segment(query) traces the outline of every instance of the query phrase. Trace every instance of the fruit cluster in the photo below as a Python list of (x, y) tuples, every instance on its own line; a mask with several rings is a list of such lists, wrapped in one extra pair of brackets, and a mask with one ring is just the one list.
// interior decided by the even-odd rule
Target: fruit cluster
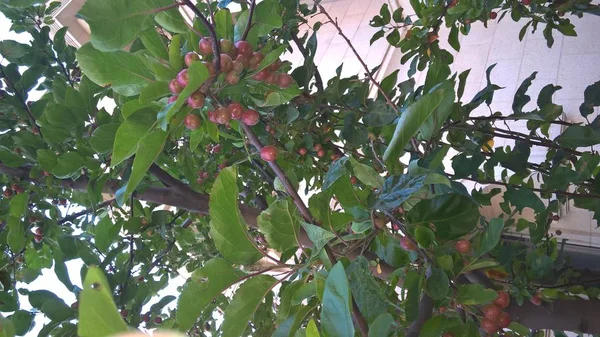
[(507, 308), (510, 304), (510, 297), (508, 293), (504, 291), (497, 291), (497, 297), (492, 304), (487, 305), (482, 308), (483, 317), (480, 322), (481, 328), (487, 333), (491, 334), (496, 332), (500, 329), (503, 329), (508, 327), (511, 321), (510, 315), (502, 310)]

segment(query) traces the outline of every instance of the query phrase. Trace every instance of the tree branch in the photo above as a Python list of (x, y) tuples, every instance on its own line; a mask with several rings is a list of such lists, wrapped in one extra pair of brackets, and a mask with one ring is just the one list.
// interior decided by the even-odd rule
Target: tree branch
[(428, 319), (431, 318), (433, 309), (433, 301), (428, 295), (424, 293), (421, 298), (419, 304), (419, 313), (417, 318), (410, 326), (406, 335), (406, 337), (419, 337), (421, 328)]
[(60, 225), (74, 220), (83, 215), (90, 214), (88, 213), (94, 212), (99, 209), (103, 208), (113, 203), (116, 200), (113, 198), (111, 199), (103, 202), (99, 204), (94, 207), (89, 208), (79, 212), (74, 213), (63, 218), (58, 221), (57, 224)]
[(255, 0), (251, 0), (251, 3), (249, 7), (249, 14), (248, 18), (247, 25), (241, 38), (241, 40), (243, 40), (245, 41), (248, 35), (251, 28), (253, 15), (254, 15), (255, 4)]

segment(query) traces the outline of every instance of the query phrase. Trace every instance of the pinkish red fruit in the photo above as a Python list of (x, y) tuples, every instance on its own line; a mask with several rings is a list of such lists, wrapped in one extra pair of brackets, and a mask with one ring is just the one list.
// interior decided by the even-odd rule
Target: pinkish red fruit
[(231, 119), (231, 111), (226, 107), (220, 107), (222, 108), (218, 108), (215, 112), (215, 119), (218, 124), (227, 124)]
[(199, 55), (193, 52), (189, 52), (185, 55), (184, 60), (184, 61), (187, 67), (190, 67), (191, 63), (197, 61), (201, 60), (200, 59)]
[(237, 102), (232, 102), (234, 103), (229, 104), (228, 107), (231, 112), (231, 118), (236, 120), (241, 119), (244, 111), (244, 107), (241, 104)]
[(212, 41), (212, 39), (208, 37), (205, 37), (200, 40), (199, 45), (199, 50), (201, 55), (205, 56), (209, 56), (213, 54)]
[(183, 87), (187, 86), (187, 85), (189, 81), (189, 76), (188, 71), (187, 69), (183, 69), (178, 73), (176, 78), (178, 83)]
[(245, 41), (239, 41), (235, 43), (235, 48), (236, 46), (239, 55), (242, 55), (248, 59), (252, 57), (253, 51), (251, 44)]
[(200, 91), (196, 91), (190, 95), (187, 100), (188, 105), (192, 108), (195, 109), (199, 108), (203, 106), (205, 101), (205, 96)]
[(187, 115), (184, 121), (185, 126), (190, 130), (194, 130), (198, 129), (201, 125), (201, 120), (199, 116), (192, 114), (188, 114), (190, 115)]
[(272, 162), (276, 160), (277, 158), (277, 149), (275, 146), (269, 145), (263, 147), (260, 152), (261, 159), (268, 162)]
[(179, 80), (175, 79), (174, 79), (169, 82), (169, 89), (171, 93), (175, 94), (179, 94), (183, 91), (184, 87), (179, 82)]
[(292, 77), (288, 74), (284, 73), (285, 74), (280, 74), (278, 77), (278, 81), (277, 85), (281, 88), (284, 89), (289, 87), (294, 81)]
[(250, 126), (256, 125), (260, 119), (260, 115), (257, 111), (252, 109), (249, 109), (243, 112), (242, 119), (243, 123)]

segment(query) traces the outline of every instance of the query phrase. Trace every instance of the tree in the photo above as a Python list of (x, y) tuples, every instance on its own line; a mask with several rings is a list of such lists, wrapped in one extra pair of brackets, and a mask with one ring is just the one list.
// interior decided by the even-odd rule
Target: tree
[[(425, 84), (416, 86), (414, 79), (400, 82), (396, 70), (379, 84), (363, 61), (365, 76), (336, 77), (324, 84), (313, 61), (318, 41), (315, 34), (298, 37), (298, 27), (308, 15), (322, 11), (350, 44), (332, 16), (323, 7), (285, 0), (201, 2), (157, 0), (87, 1), (79, 14), (91, 27), (91, 42), (76, 50), (65, 43), (66, 27), (50, 39), (50, 14), (58, 4), (37, 0), (9, 0), (0, 4), (0, 11), (13, 22), (12, 30), (32, 35), (29, 44), (1, 40), (2, 65), (0, 167), (3, 197), (0, 203), (1, 287), (1, 336), (26, 335), (39, 311), (49, 319), (39, 336), (105, 336), (135, 328), (179, 330), (193, 336), (479, 336), (483, 332), (504, 336), (529, 335), (540, 329), (600, 333), (598, 278), (590, 271), (573, 269), (550, 225), (560, 205), (571, 200), (578, 206), (600, 215), (599, 154), (588, 148), (600, 143), (599, 119), (576, 124), (561, 120), (562, 108), (551, 100), (559, 87), (549, 84), (540, 92), (535, 110), (525, 110), (535, 72), (519, 87), (511, 110), (475, 117), (472, 111), (494, 99), (493, 66), (488, 69), (487, 86), (473, 98), (462, 98), (469, 72), (451, 74), (452, 55), (439, 47), (438, 33), (443, 24), (450, 29), (450, 46), (459, 51), (458, 34), (468, 34), (472, 22), (501, 19), (526, 20), (522, 33), (540, 28), (551, 47), (553, 33), (576, 34), (566, 14), (600, 14), (600, 8), (585, 0), (570, 1), (412, 2), (415, 16), (383, 6), (370, 25), (382, 28), (370, 41), (384, 37), (405, 54), (401, 62), (410, 64), (409, 78), (418, 70), (427, 72)], [(76, 303), (66, 303), (51, 290), (29, 291), (25, 286), (51, 267), (64, 286), (79, 297)], [(588, 86), (580, 111), (586, 119), (600, 103), (600, 81)], [(183, 269), (192, 274), (177, 296), (158, 296)], [(503, 192), (502, 216), (486, 220), (479, 208)], [(293, 44), (306, 57), (303, 65), (294, 69), (280, 58)], [(80, 259), (83, 289), (75, 286), (65, 264)], [(547, 160), (538, 164), (528, 160), (532, 146), (548, 147)], [(512, 131), (502, 123), (507, 120), (527, 120), (528, 133)], [(502, 234), (509, 230), (528, 233), (530, 242), (512, 242)], [(467, 190), (465, 179), (504, 188)], [(494, 138), (515, 139), (515, 147), (494, 149)], [(450, 175), (442, 163), (450, 149), (456, 150)], [(114, 112), (97, 108), (100, 100), (115, 100)], [(561, 135), (551, 139), (548, 130), (552, 124), (565, 128)], [(195, 14), (189, 26), (180, 14), (183, 7)], [(226, 7), (233, 2), (240, 3), (242, 11), (234, 16)], [(38, 100), (29, 99), (34, 88), (44, 92)], [(369, 97), (370, 86), (378, 88), (377, 97)], [(534, 211), (534, 217), (521, 216), (526, 208)], [(498, 166), (504, 171), (500, 178), (493, 172)], [(34, 309), (22, 309), (26, 299)], [(307, 204), (300, 194), (311, 195)]]

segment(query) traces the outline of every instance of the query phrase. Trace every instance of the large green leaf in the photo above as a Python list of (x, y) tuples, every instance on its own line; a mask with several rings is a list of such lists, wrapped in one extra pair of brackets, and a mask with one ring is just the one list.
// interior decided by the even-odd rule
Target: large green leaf
[(234, 36), (234, 30), (232, 16), (230, 10), (225, 8), (226, 9), (221, 9), (215, 13), (214, 17), (215, 23), (215, 30), (219, 39), (228, 39), (233, 40)]
[(277, 281), (274, 277), (266, 275), (260, 275), (251, 278), (242, 284), (233, 297), (232, 300), (225, 311), (222, 329), (223, 336), (227, 336), (236, 337), (241, 336), (248, 325), (259, 305), (272, 289)]
[(29, 193), (22, 193), (14, 196), (10, 201), (10, 216), (18, 218), (22, 217), (25, 213), (28, 207)]
[(18, 252), (25, 247), (26, 239), (25, 227), (18, 217), (9, 216), (7, 220), (7, 225), (9, 230), (7, 238), (7, 242), (10, 248), (14, 252)]
[(385, 180), (381, 193), (380, 193), (376, 202), (375, 207), (381, 210), (385, 210), (390, 211), (398, 207), (412, 196), (416, 192), (422, 188), (424, 184), (426, 176), (424, 175), (419, 176), (402, 175), (398, 176), (391, 176)]
[(325, 336), (336, 337), (354, 337), (354, 328), (350, 311), (351, 301), (349, 286), (343, 264), (339, 261), (330, 271), (325, 283), (325, 287), (323, 295), (321, 314), (321, 318), (322, 330)]
[(412, 225), (431, 224), (435, 225), (435, 234), (438, 239), (443, 241), (456, 239), (468, 233), (475, 228), (480, 216), (478, 206), (468, 197), (456, 194), (446, 194), (434, 198), (421, 201), (410, 210), (407, 215), (408, 222)]
[(324, 178), (322, 190), (326, 190), (332, 186), (339, 178), (350, 173), (349, 172), (345, 165), (348, 161), (348, 157), (344, 157), (335, 161), (329, 168)]
[(278, 251), (284, 251), (298, 245), (298, 241), (297, 237), (299, 228), (298, 213), (295, 205), (287, 200), (278, 200), (270, 205), (268, 209), (262, 212), (257, 219), (257, 223), (260, 230), (265, 236), (270, 246)]
[(170, 5), (172, 2), (168, 0), (130, 0), (126, 1), (116, 0), (87, 0), (77, 15), (85, 20), (90, 27), (91, 33), (91, 42), (95, 48), (104, 51), (111, 51), (120, 50), (129, 44), (144, 30), (150, 27), (153, 24), (152, 15), (156, 9)]
[(10, 318), (14, 326), (16, 335), (24, 336), (30, 331), (33, 326), (33, 323), (35, 316), (34, 314), (28, 311), (22, 310), (17, 310)]
[(592, 146), (600, 143), (600, 133), (589, 126), (571, 125), (558, 137), (554, 140), (560, 145), (566, 147), (572, 148)]
[(0, 42), (0, 53), (7, 61), (12, 62), (18, 61), (18, 60), (26, 55), (31, 52), (31, 47), (28, 45), (19, 43), (19, 42), (11, 40), (4, 40)]
[(503, 219), (497, 218), (491, 219), (482, 236), (480, 245), (476, 252), (476, 256), (481, 256), (494, 248), (500, 241), (504, 227), (504, 223)]
[(360, 256), (349, 265), (346, 271), (352, 296), (358, 307), (368, 323), (375, 321), (379, 316), (387, 312), (388, 304), (386, 296), (378, 282), (374, 278), (370, 268), (369, 263), (365, 257)]
[(139, 94), (144, 87), (155, 81), (154, 75), (146, 65), (144, 61), (143, 55), (138, 53), (134, 54), (123, 51), (105, 52), (95, 49), (92, 45), (88, 43), (77, 50), (77, 59), (82, 70), (90, 80), (101, 86), (111, 85), (111, 88), (116, 92), (125, 96), (133, 96)]
[(244, 276), (242, 272), (233, 268), (230, 263), (220, 258), (216, 258), (209, 261), (202, 267), (193, 272), (192, 276), (184, 286), (178, 299), (177, 304), (177, 317), (178, 329), (181, 331), (187, 331), (193, 327), (196, 321), (206, 306), (222, 292), (224, 291), (240, 278)]
[(414, 137), (421, 126), (435, 113), (438, 115), (446, 115), (447, 111), (450, 110), (454, 101), (454, 91), (442, 88), (435, 91), (422, 97), (416, 102), (409, 106), (407, 110), (403, 112), (398, 121), (396, 127), (393, 137), (388, 146), (384, 154), (384, 161), (396, 161), (412, 137)]
[(537, 194), (530, 189), (526, 188), (522, 188), (516, 189), (517, 188), (508, 187), (503, 196), (505, 200), (509, 201), (521, 213), (524, 209), (524, 208), (528, 207), (538, 212), (544, 212), (545, 206)]
[(328, 242), (336, 237), (334, 234), (322, 228), (305, 222), (301, 222), (302, 226), (306, 232), (309, 238), (313, 242), (313, 246), (312, 248), (313, 252), (313, 256), (317, 255), (320, 251)]
[(96, 152), (101, 154), (105, 154), (109, 152), (113, 149), (114, 145), (115, 138), (120, 125), (116, 123), (110, 123), (99, 126), (92, 134), (89, 141), (90, 145)]
[(486, 304), (491, 302), (495, 300), (497, 296), (497, 292), (492, 289), (485, 289), (483, 285), (479, 284), (470, 284), (466, 285), (458, 285), (458, 292), (456, 298), (456, 302), (466, 305), (477, 305)]
[(114, 139), (114, 143), (111, 160), (111, 166), (116, 166), (135, 153), (139, 142), (149, 131), (155, 122), (154, 111), (149, 109), (142, 109), (128, 116), (122, 124), (121, 124), (116, 132)]
[(432, 299), (436, 300), (440, 300), (446, 297), (449, 289), (450, 284), (449, 279), (444, 270), (440, 268), (431, 268), (431, 274), (427, 279), (425, 285), (425, 289), (427, 293)]
[(377, 318), (369, 327), (368, 337), (376, 337), (387, 336), (394, 322), (392, 315), (388, 313), (384, 313)]
[(378, 188), (383, 188), (384, 180), (382, 176), (378, 174), (376, 170), (370, 166), (363, 164), (359, 162), (354, 158), (350, 157), (349, 159), (354, 173), (358, 180), (371, 187)]
[(225, 258), (233, 263), (246, 265), (254, 263), (260, 259), (262, 255), (250, 240), (251, 240), (247, 231), (247, 225), (244, 220), (239, 209), (237, 199), (239, 192), (237, 184), (237, 168), (233, 166), (222, 170), (214, 184), (210, 194), (210, 204), (209, 202), (211, 220), (210, 223), (210, 234), (214, 241), (217, 248)]
[(112, 292), (108, 282), (101, 269), (97, 267), (91, 266), (87, 271), (82, 290), (79, 297), (79, 320), (77, 334), (82, 337), (104, 337), (127, 331), (127, 326), (122, 319), (112, 298)]
[(94, 234), (94, 238), (96, 246), (101, 252), (106, 252), (118, 235), (121, 229), (121, 222), (114, 223), (109, 216), (104, 216), (96, 225)]
[(76, 152), (71, 151), (63, 154), (58, 158), (57, 162), (52, 171), (52, 172), (57, 178), (64, 179), (80, 174), (81, 169), (85, 167), (88, 162), (83, 156)]

